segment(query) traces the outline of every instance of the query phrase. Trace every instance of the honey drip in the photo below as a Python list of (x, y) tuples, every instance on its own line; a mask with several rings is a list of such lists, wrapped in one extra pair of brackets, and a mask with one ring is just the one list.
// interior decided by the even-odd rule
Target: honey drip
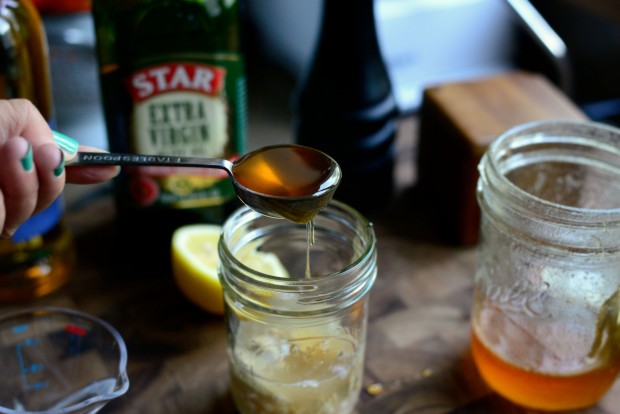
[(310, 255), (311, 247), (315, 242), (314, 234), (315, 235), (314, 231), (315, 227), (313, 219), (306, 223), (307, 233), (307, 243), (306, 260), (306, 264), (305, 277), (310, 278), (312, 277), (310, 261)]
[(233, 167), (233, 174), (237, 182), (244, 187), (250, 189), (258, 194), (252, 201), (251, 207), (258, 207), (262, 210), (272, 211), (278, 215), (293, 222), (306, 225), (307, 231), (307, 244), (305, 278), (311, 278), (310, 254), (311, 248), (314, 243), (314, 217), (331, 199), (339, 181), (339, 175), (335, 176), (334, 171), (339, 167), (331, 158), (320, 152), (311, 148), (297, 145), (283, 145), (263, 148), (237, 161)]

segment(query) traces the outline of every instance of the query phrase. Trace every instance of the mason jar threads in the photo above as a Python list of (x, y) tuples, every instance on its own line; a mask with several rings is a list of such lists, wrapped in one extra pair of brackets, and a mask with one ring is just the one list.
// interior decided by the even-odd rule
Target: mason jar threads
[(333, 201), (314, 218), (314, 228), (284, 220), (265, 217), (245, 206), (238, 210), (225, 222), (219, 246), (220, 276), (224, 292), (232, 396), (240, 413), (344, 414), (352, 412), (358, 399), (362, 384), (367, 321), (368, 295), (377, 273), (375, 238), (372, 224), (349, 206)]
[(482, 376), (489, 386), (505, 397), (523, 406), (547, 410), (568, 410), (594, 405), (613, 383), (620, 369), (620, 326), (618, 319), (620, 308), (620, 130), (599, 123), (558, 120), (530, 123), (510, 129), (495, 140), (481, 160), (477, 196), (482, 213), (481, 232), (472, 317), (472, 355)]

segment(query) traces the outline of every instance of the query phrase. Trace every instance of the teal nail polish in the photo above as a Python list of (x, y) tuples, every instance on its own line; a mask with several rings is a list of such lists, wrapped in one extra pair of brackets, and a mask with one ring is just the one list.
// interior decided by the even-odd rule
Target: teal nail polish
[(28, 172), (32, 170), (33, 168), (33, 150), (31, 145), (29, 145), (28, 150), (25, 156), (21, 159), (21, 163), (24, 170)]
[(60, 151), (61, 155), (61, 160), (59, 165), (53, 171), (54, 175), (57, 177), (58, 177), (63, 173), (65, 165), (65, 159), (64, 152), (62, 151)]
[(63, 134), (56, 131), (52, 131), (53, 138), (58, 146), (65, 152), (70, 155), (74, 155), (78, 152), (79, 142)]

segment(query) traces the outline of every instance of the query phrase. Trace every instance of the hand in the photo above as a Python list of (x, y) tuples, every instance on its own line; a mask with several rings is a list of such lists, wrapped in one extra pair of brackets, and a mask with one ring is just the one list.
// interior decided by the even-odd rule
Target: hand
[[(64, 166), (65, 154), (54, 140), (48, 123), (30, 101), (22, 99), (11, 100), (0, 100), (0, 238), (10, 238), (17, 228), (32, 215), (46, 208), (60, 195), (66, 182), (85, 184), (98, 183), (111, 179), (119, 173), (119, 167), (72, 167), (65, 170)], [(83, 151), (98, 151), (97, 149), (82, 147)]]

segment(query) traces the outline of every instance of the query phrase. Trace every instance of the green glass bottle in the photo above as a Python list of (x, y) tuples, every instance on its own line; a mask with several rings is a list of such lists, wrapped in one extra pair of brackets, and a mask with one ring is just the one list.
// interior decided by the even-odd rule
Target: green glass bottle
[[(246, 152), (246, 97), (244, 60), (241, 52), (239, 4), (237, 0), (93, 0), (93, 13), (96, 32), (101, 89), (110, 151), (119, 152), (226, 158), (232, 160)], [(221, 223), (238, 203), (229, 177), (218, 170), (177, 168), (145, 167), (124, 170), (115, 182), (115, 189), (122, 251), (131, 250), (129, 257), (144, 261), (143, 257), (135, 254), (139, 250), (149, 258), (168, 258), (172, 232), (181, 225), (193, 223)]]

